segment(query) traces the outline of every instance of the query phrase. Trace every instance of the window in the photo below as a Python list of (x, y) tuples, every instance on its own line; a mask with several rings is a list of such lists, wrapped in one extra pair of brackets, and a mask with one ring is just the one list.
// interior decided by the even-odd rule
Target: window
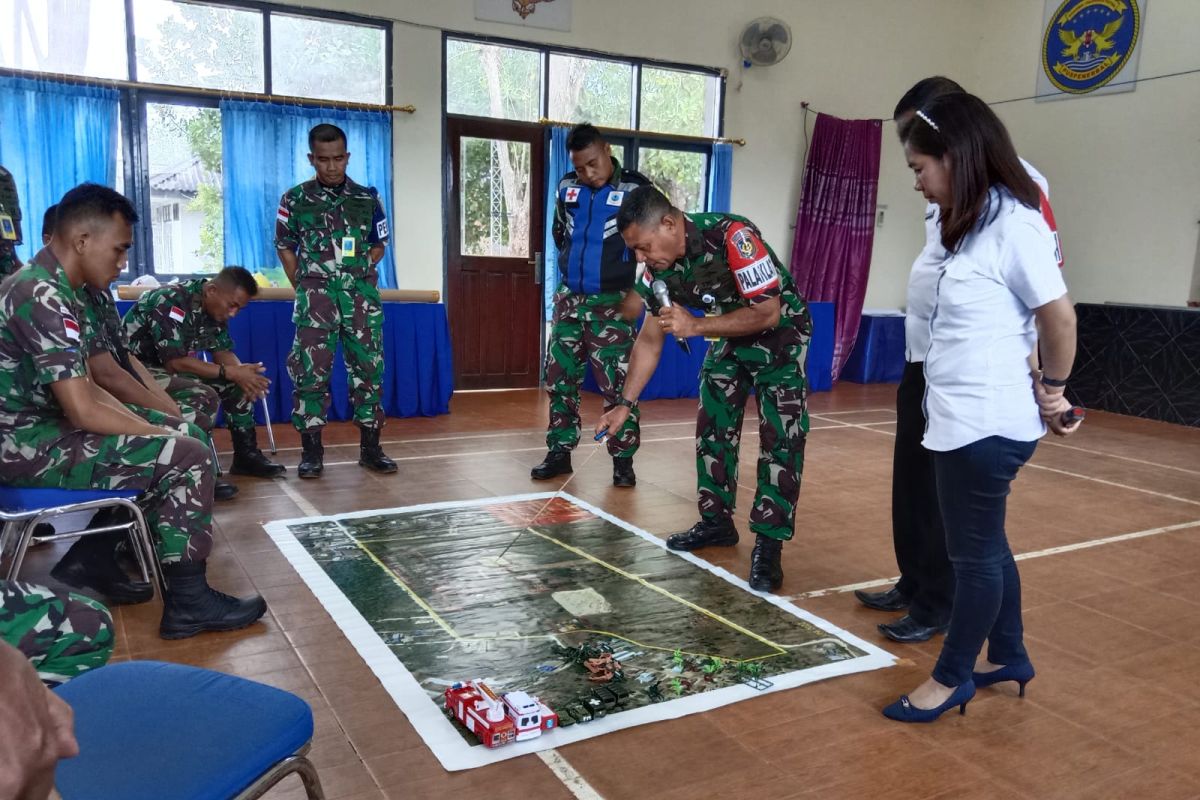
[(530, 144), (497, 139), (463, 138), (461, 158), (461, 247), (464, 255), (481, 256), (527, 257), (529, 237)]
[(715, 76), (677, 70), (646, 67), (642, 69), (640, 129), (646, 131), (697, 136), (713, 135), (718, 105), (719, 79)]
[[(383, 104), (391, 103), (391, 22), (328, 11), (304, 11), (257, 0), (230, 0), (226, 3), (203, 0), (0, 0), (0, 67), (105, 80), (130, 80), (157, 85), (153, 88), (121, 86), (115, 188), (135, 202), (140, 220), (124, 279), (148, 272), (169, 276), (215, 272), (224, 262), (221, 114), (217, 97), (197, 97), (192, 89), (285, 95), (328, 100)], [(500, 53), (508, 78), (527, 87), (540, 85), (539, 55), (531, 50), (535, 73), (532, 81), (512, 71), (521, 61)], [(502, 248), (511, 227), (521, 222), (505, 220), (496, 240)], [(539, 105), (533, 89), (528, 89), (535, 120)], [(477, 64), (494, 56), (475, 52)]]
[(541, 57), (538, 51), (485, 44), (480, 42), (451, 39), (446, 44), (447, 113), (510, 119), (535, 123), (540, 118), (541, 96)]
[(126, 37), (124, 0), (72, 0), (69, 13), (63, 13), (65, 3), (46, 0), (0, 0), (0, 67), (51, 73), (60, 73), (106, 79), (127, 79), (129, 75), (125, 45)]
[(224, 263), (223, 208), (221, 173), (221, 125), (219, 109), (167, 103), (146, 103), (145, 110), (147, 134), (150, 208), (152, 213), (151, 233), (155, 272), (170, 275), (218, 272)]
[(703, 152), (642, 147), (639, 152), (639, 170), (664, 192), (675, 206), (686, 212), (700, 212), (705, 211), (708, 156)]
[(261, 92), (265, 90), (264, 74), (263, 15), (257, 11), (161, 0), (134, 0), (134, 29), (136, 33), (137, 76), (141, 81), (234, 91)]
[[(544, 117), (564, 123), (588, 122), (621, 131), (606, 137), (622, 166), (642, 172), (666, 193), (677, 207), (690, 212), (703, 211), (706, 207), (710, 146), (686, 137), (714, 137), (720, 134), (723, 82), (720, 72), (566, 51), (546, 46), (541, 49), (446, 37), (446, 113), (533, 123)], [(475, 186), (475, 197), (464, 197), (463, 244), (474, 255), (506, 253), (509, 219), (505, 213), (498, 172), (485, 170), (485, 159), (506, 152), (498, 143), (487, 147), (482, 139), (475, 150), (463, 153), (464, 185)], [(491, 163), (507, 163), (503, 157)]]
[(590, 122), (596, 125), (617, 128), (632, 127), (632, 88), (633, 64), (551, 53), (549, 73), (550, 77), (549, 114), (550, 119), (568, 122)]
[(637, 59), (604, 58), (546, 47), (537, 50), (526, 47), (446, 37), (446, 112), (454, 114), (533, 122), (544, 116), (565, 123), (591, 122), (601, 127), (620, 128), (670, 135), (710, 137), (719, 135), (723, 80), (717, 71), (664, 66)]
[(371, 103), (383, 103), (386, 95), (386, 30), (380, 28), (291, 15), (273, 14), (271, 20), (272, 93), (277, 94)]

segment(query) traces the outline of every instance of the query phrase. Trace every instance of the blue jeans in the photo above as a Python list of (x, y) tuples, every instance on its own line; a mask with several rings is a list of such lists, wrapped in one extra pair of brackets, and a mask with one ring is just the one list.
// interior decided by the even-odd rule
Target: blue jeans
[(933, 453), (938, 497), (946, 534), (947, 549), (955, 574), (955, 593), (949, 629), (932, 677), (944, 686), (955, 687), (968, 681), (985, 640), (989, 641), (988, 660), (999, 665), (1022, 663), (1028, 659), (1023, 643), (1020, 579), (1004, 530), (1007, 495), (1018, 470), (1032, 455), (1038, 442), (1018, 442), (993, 435), (953, 451)]

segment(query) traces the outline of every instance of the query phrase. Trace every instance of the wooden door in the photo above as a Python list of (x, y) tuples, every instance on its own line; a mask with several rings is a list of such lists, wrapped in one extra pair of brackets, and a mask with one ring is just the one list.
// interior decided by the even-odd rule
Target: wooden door
[(447, 132), (450, 166), (448, 289), (448, 309), (454, 357), (456, 390), (538, 387), (539, 383), (542, 316), (540, 264), (544, 229), (544, 134), (541, 126), (470, 118), (447, 118)]

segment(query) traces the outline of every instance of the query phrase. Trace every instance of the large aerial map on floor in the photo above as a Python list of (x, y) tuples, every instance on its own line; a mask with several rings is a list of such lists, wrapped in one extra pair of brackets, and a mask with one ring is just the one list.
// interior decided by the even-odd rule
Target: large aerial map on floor
[[(891, 655), (777, 598), (753, 593), (742, 580), (689, 554), (671, 553), (659, 539), (564, 493), (524, 495), (271, 522), (265, 528), (448, 770), (469, 768), (636, 725), (685, 715), (826, 678), (893, 664)], [(494, 748), (480, 745), (479, 737), (502, 743)]]

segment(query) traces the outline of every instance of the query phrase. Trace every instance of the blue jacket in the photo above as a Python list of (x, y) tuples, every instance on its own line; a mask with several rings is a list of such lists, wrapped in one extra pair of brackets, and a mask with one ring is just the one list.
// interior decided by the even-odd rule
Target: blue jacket
[(637, 266), (617, 230), (616, 217), (625, 193), (651, 182), (637, 171), (623, 169), (617, 159), (613, 158), (614, 172), (608, 183), (597, 190), (579, 182), (575, 171), (568, 172), (558, 184), (553, 236), (559, 251), (558, 264), (560, 282), (577, 294), (594, 294), (628, 290), (632, 286)]

